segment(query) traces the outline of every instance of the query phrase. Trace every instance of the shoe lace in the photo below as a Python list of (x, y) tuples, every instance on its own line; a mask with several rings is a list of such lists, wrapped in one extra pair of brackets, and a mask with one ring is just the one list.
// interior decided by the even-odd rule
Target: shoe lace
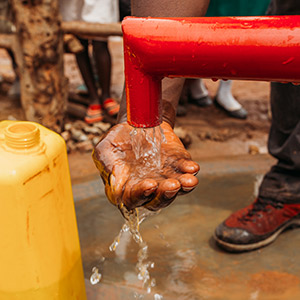
[(265, 200), (258, 199), (253, 205), (251, 209), (249, 209), (247, 213), (245, 213), (241, 218), (240, 216), (239, 221), (244, 222), (251, 221), (255, 221), (255, 218), (253, 217), (257, 216), (263, 212), (269, 212), (271, 209), (267, 206), (271, 206), (275, 208), (276, 209), (281, 209), (284, 207), (282, 202), (275, 202), (269, 199), (263, 199)]

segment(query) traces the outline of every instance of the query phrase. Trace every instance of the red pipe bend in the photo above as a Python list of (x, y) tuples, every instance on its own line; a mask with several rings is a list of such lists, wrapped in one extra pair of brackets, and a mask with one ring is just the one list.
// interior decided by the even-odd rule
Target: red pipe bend
[(268, 81), (291, 82), (300, 82), (300, 16), (267, 16), (265, 17), (245, 17), (181, 18), (142, 18), (128, 17), (122, 23), (124, 43), (125, 80), (127, 100), (127, 117), (129, 124), (138, 127), (153, 127), (161, 124), (161, 78), (166, 77), (192, 77)]

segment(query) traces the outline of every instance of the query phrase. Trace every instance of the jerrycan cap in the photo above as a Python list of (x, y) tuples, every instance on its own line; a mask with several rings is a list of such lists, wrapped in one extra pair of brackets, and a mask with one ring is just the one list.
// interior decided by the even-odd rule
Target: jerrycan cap
[(43, 151), (45, 146), (43, 142), (41, 142), (40, 137), (40, 130), (38, 127), (38, 125), (33, 122), (21, 121), (17, 121), (7, 126), (4, 130), (4, 138), (5, 148), (12, 152), (30, 153)]

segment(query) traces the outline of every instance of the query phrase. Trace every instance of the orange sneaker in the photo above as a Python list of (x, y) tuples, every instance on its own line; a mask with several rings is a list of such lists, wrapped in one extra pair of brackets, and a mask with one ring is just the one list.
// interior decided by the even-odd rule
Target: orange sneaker
[(91, 124), (93, 123), (102, 121), (104, 117), (104, 113), (101, 105), (97, 104), (93, 104), (88, 107), (86, 115), (84, 120), (85, 120), (86, 123)]
[(104, 108), (110, 116), (116, 116), (118, 114), (120, 106), (113, 98), (108, 98), (103, 102), (103, 106)]

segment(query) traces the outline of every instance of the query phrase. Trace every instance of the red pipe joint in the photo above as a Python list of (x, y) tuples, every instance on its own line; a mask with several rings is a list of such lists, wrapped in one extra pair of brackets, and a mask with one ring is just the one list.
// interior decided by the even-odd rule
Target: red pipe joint
[(127, 118), (130, 125), (137, 127), (153, 127), (159, 125), (162, 119), (161, 106), (161, 78), (166, 77), (196, 77), (220, 79), (231, 79), (288, 82), (300, 82), (300, 16), (267, 16), (261, 17), (168, 18), (140, 18), (128, 17), (122, 23), (124, 43), (125, 82), (127, 101)]

